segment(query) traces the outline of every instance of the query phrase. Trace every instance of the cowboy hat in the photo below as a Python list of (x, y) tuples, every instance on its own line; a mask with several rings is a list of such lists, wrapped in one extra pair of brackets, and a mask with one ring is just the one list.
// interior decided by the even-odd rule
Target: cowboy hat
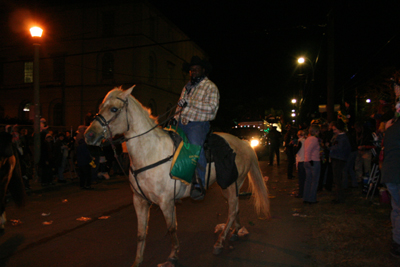
[(212, 68), (211, 64), (208, 61), (204, 60), (197, 56), (193, 56), (190, 62), (184, 62), (182, 67), (183, 71), (188, 72), (189, 72), (191, 66), (198, 65), (202, 66), (207, 74), (211, 72)]

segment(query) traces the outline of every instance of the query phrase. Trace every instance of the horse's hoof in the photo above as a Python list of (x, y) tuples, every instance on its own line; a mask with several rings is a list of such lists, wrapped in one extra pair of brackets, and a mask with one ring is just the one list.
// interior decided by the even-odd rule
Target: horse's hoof
[(218, 255), (222, 253), (223, 249), (223, 247), (214, 247), (213, 252), (214, 255)]
[(230, 238), (230, 241), (237, 241), (239, 239), (238, 234), (232, 234)]

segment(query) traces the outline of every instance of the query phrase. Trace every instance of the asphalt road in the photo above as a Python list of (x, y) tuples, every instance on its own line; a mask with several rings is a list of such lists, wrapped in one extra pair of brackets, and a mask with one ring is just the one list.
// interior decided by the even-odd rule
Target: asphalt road
[[(134, 260), (136, 251), (136, 217), (132, 202), (132, 195), (127, 179), (119, 176), (95, 185), (96, 189), (92, 191), (81, 191), (76, 180), (68, 183), (43, 190), (37, 184), (28, 197), (27, 207), (20, 209), (15, 208), (12, 202), (8, 203), (6, 232), (0, 239), (0, 266), (55, 266), (59, 267), (70, 266), (131, 266)], [(207, 193), (205, 200), (198, 203), (186, 198), (177, 204), (178, 228), (178, 236), (181, 242), (179, 266), (184, 267), (209, 266), (314, 266), (310, 254), (311, 248), (308, 242), (311, 237), (311, 226), (306, 217), (292, 215), (303, 206), (302, 200), (293, 197), (292, 193), (296, 186), (296, 180), (287, 180), (286, 175), (286, 161), (282, 159), (281, 166), (268, 166), (266, 161), (260, 160), (260, 165), (264, 176), (269, 176), (268, 186), (271, 197), (271, 210), (272, 218), (268, 220), (258, 219), (249, 199), (241, 196), (240, 205), (241, 224), (251, 233), (246, 237), (226, 245), (222, 254), (216, 257), (211, 253), (218, 234), (214, 232), (216, 225), (226, 222), (227, 216), (227, 203), (220, 193), (220, 188), (214, 184)], [(156, 206), (152, 206), (143, 266), (156, 266), (166, 260), (170, 251), (170, 241), (162, 214)], [(22, 223), (13, 226), (11, 220), (18, 220)], [(76, 220), (83, 217), (91, 218), (87, 221)], [(242, 191), (247, 191), (245, 185)], [(102, 219), (101, 216), (110, 216)]]

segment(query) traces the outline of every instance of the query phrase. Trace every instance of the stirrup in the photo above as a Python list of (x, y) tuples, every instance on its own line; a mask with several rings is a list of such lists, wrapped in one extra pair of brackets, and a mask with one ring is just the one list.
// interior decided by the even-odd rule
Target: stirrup
[(203, 200), (205, 195), (205, 190), (200, 179), (199, 180), (197, 176), (195, 173), (194, 178), (191, 184), (190, 197), (194, 200)]
[(190, 197), (194, 200), (203, 200), (205, 195), (205, 191), (201, 188), (195, 187), (194, 186), (191, 188)]

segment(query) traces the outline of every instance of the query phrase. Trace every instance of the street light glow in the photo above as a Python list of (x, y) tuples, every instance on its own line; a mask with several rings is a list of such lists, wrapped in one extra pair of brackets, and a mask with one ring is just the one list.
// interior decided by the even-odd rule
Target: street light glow
[(366, 99), (366, 103), (370, 103), (372, 101), (370, 99)]
[(304, 57), (300, 57), (299, 59), (298, 57), (298, 62), (299, 64), (303, 64), (305, 62), (305, 58)]
[(294, 117), (296, 116), (296, 113), (292, 113), (291, 116)]
[(43, 30), (39, 27), (35, 26), (35, 27), (30, 28), (31, 36), (34, 37), (41, 37), (43, 32)]
[(296, 99), (292, 99), (291, 101), (294, 105), (297, 101)]

